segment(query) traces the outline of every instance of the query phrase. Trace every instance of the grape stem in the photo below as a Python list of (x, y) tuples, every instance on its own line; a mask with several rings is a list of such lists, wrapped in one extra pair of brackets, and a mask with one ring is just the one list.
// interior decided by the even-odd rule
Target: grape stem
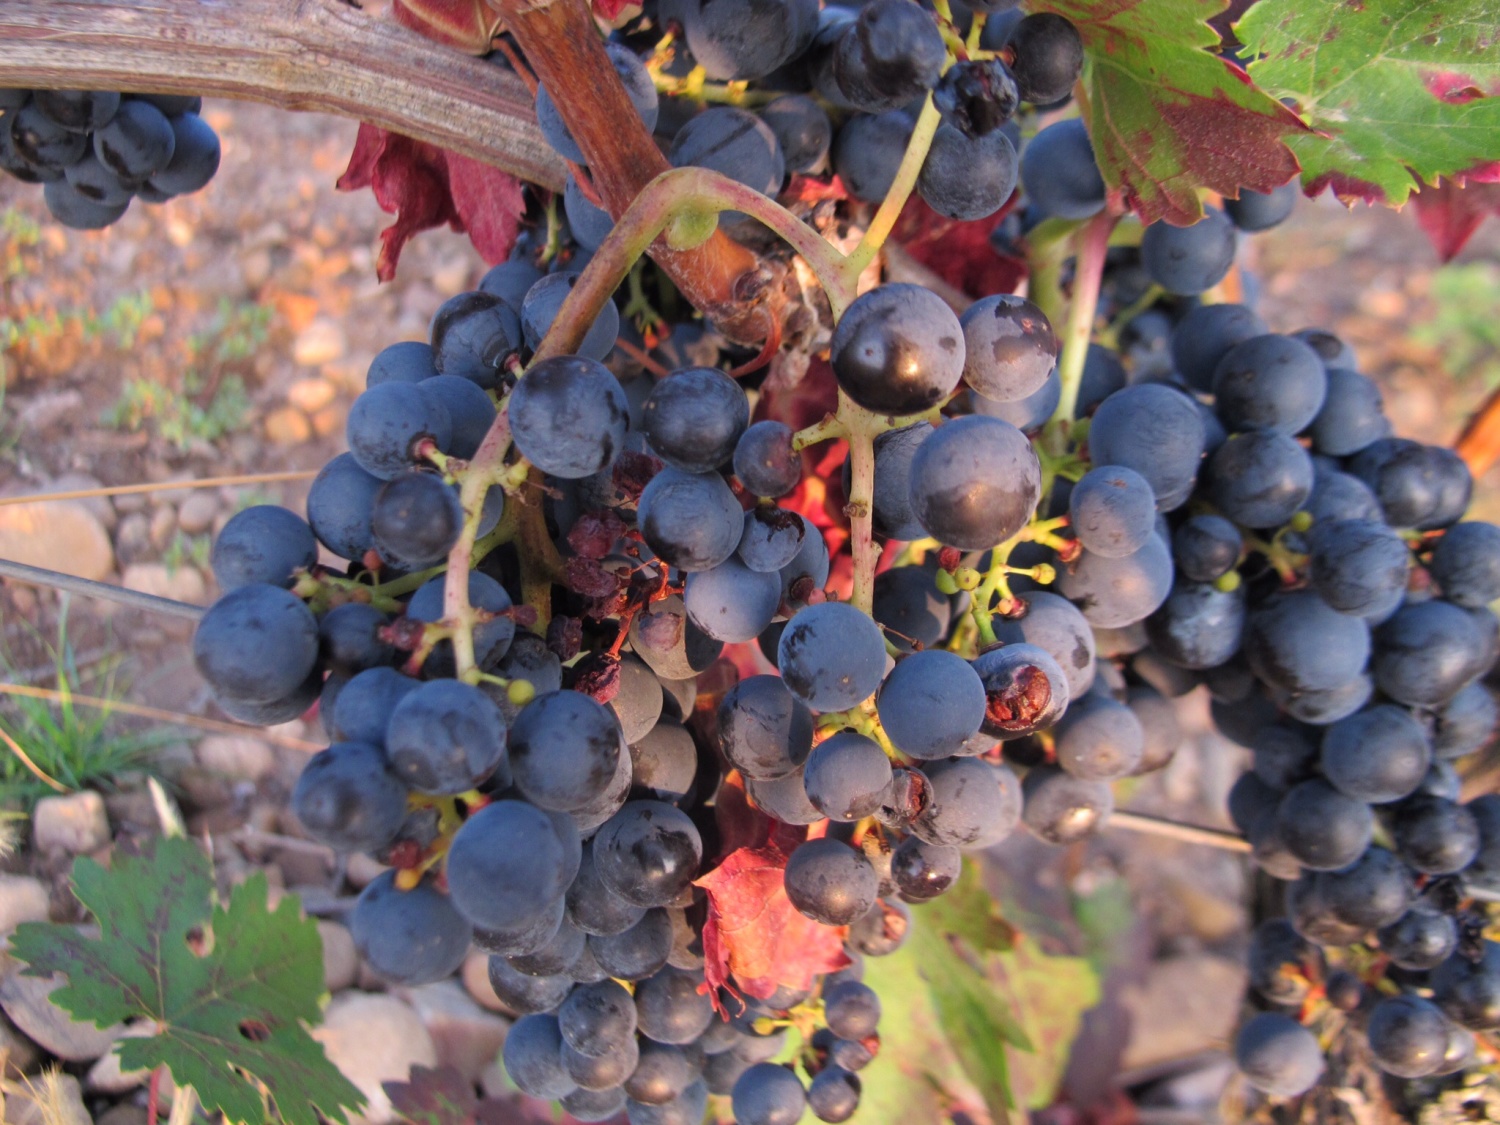
[(892, 231), (915, 186), (941, 119), (930, 92), (926, 97), (901, 163), (890, 188), (858, 245), (849, 254), (844, 266), (847, 283), (851, 289), (860, 275), (872, 263)]
[[(465, 519), (459, 538), (449, 552), (444, 590), (443, 618), (452, 631), (456, 678), (470, 682), (477, 676), (473, 638), (474, 613), (469, 601), (467, 577), (471, 568), (473, 550), (486, 493), (502, 470), (504, 457), (511, 444), (508, 409), (501, 409), (464, 473), (460, 496)], [(541, 507), (539, 502), (532, 506), (540, 517)]]
[(1074, 419), (1083, 369), (1092, 334), (1110, 235), (1120, 217), (1107, 207), (1083, 226), (1077, 235), (1077, 262), (1059, 369), (1061, 397), (1053, 419), (1070, 422)]
[[(756, 218), (783, 238), (807, 263), (824, 286), (836, 319), (853, 298), (853, 284), (845, 282), (844, 257), (814, 230), (769, 197), (703, 168), (684, 168), (664, 172), (651, 181), (626, 210), (580, 276), (534, 354), (532, 365), (554, 357), (574, 354), (605, 303), (628, 278), (634, 265), (663, 234), (680, 228), (679, 220), (695, 220), (727, 210), (738, 210)], [(467, 574), (473, 562), (474, 543), (485, 492), (508, 472), (503, 462), (511, 443), (508, 409), (502, 408), (463, 475), (461, 499), (466, 516), (464, 528), (448, 556), (447, 571), (450, 576)], [(520, 546), (523, 601), (537, 610), (539, 627), (544, 629), (550, 617), (550, 585), (561, 572), (561, 560), (547, 530), (540, 501), (521, 505), (514, 532)], [(444, 621), (451, 629), (457, 678), (472, 682), (476, 675), (472, 631), (474, 619), (465, 581), (447, 581), (444, 592)], [(870, 447), (864, 523), (865, 542), (873, 548), (869, 522), (869, 494), (873, 487), (873, 451)], [(531, 468), (527, 481), (538, 495), (543, 482), (539, 469)], [(872, 585), (875, 559), (865, 560)], [(862, 608), (869, 613), (868, 595)], [(875, 428), (865, 442), (871, 444)]]
[(872, 413), (858, 406), (840, 389), (837, 419), (842, 424), (850, 449), (851, 484), (845, 512), (850, 520), (851, 530), (850, 548), (853, 560), (853, 584), (850, 602), (865, 614), (872, 615), (874, 581), (881, 548), (873, 539), (873, 492), (875, 471), (874, 438), (892, 427), (893, 419)]

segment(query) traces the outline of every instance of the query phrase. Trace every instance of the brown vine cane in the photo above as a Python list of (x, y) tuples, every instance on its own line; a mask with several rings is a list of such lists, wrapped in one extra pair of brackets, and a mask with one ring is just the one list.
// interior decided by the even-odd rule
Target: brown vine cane
[[(540, 82), (554, 97), (560, 115), (586, 159), (596, 190), (613, 218), (618, 219), (649, 182), (671, 168), (635, 111), (605, 51), (586, 0), (552, 0), (535, 4), (529, 0), (488, 0), (500, 12)], [(704, 244), (689, 250), (674, 250), (659, 241), (648, 251), (688, 299), (728, 337), (741, 344), (759, 344), (770, 334), (772, 312), (764, 298), (769, 288), (759, 276), (764, 267), (755, 254), (718, 231)]]

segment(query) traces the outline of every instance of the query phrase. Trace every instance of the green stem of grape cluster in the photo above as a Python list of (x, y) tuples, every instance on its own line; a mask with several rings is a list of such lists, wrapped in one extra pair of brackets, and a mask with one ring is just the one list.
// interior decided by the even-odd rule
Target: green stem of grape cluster
[[(738, 210), (758, 220), (784, 240), (807, 264), (824, 288), (835, 325), (856, 295), (858, 279), (883, 247), (913, 190), (941, 118), (929, 94), (918, 117), (896, 178), (856, 248), (845, 257), (815, 230), (771, 198), (704, 168), (680, 168), (660, 174), (640, 192), (585, 268), (535, 352), (532, 363), (576, 352), (599, 310), (629, 276), (632, 268), (660, 240), (672, 251), (691, 249), (712, 235), (721, 211)], [(837, 415), (825, 423), (827, 437), (843, 436), (850, 445), (851, 481), (847, 505), (854, 570), (851, 603), (869, 614), (872, 608), (874, 578), (880, 552), (873, 535), (874, 440), (877, 435), (908, 421), (869, 413), (841, 392)], [(487, 490), (513, 471), (504, 465), (511, 446), (508, 413), (502, 408), (479, 450), (459, 475), (466, 523), (446, 562), (449, 575), (467, 574), (473, 564), (479, 516)], [(515, 491), (510, 500), (521, 508), (514, 522), (514, 536), (521, 543), (523, 599), (537, 610), (541, 626), (547, 622), (551, 583), (561, 572), (560, 560), (545, 526), (541, 504)], [(474, 616), (465, 581), (445, 583), (444, 623), (452, 632), (457, 677), (471, 681), (477, 676), (472, 635)], [(541, 487), (540, 474), (532, 468), (528, 483)]]

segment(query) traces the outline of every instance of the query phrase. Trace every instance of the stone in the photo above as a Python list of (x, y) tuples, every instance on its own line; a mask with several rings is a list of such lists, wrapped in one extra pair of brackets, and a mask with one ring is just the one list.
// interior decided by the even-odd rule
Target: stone
[(449, 979), (409, 989), (405, 994), (432, 1038), (440, 1065), (450, 1065), (476, 1083), (485, 1069), (495, 1060), (511, 1022), (483, 1009), (468, 995), (457, 981)]
[(155, 510), (150, 516), (149, 529), (150, 542), (156, 551), (165, 551), (172, 541), (177, 531), (176, 513), (170, 505), (163, 505)]
[(268, 745), (256, 738), (230, 735), (217, 735), (203, 738), (197, 745), (197, 760), (203, 768), (231, 779), (258, 782), (274, 773), (277, 767), (276, 755)]
[(177, 513), (177, 523), (183, 532), (193, 535), (204, 533), (212, 527), (219, 510), (219, 499), (214, 489), (196, 489), (179, 507)]
[(1237, 1023), (1248, 974), (1241, 963), (1209, 954), (1192, 954), (1153, 961), (1142, 980), (1123, 989), (1120, 1001), (1131, 1017), (1131, 1035), (1120, 1064), (1123, 1071), (1176, 1059), (1201, 1050), (1205, 1043), (1231, 1041)]
[(150, 519), (143, 509), (124, 514), (115, 531), (116, 548), (121, 562), (128, 564), (150, 558), (153, 554), (150, 532)]
[(19, 923), (31, 921), (38, 922), (47, 921), (49, 916), (49, 891), (40, 880), (24, 875), (0, 874), (0, 934), (9, 935)]
[(154, 460), (145, 465), (145, 475), (148, 480), (157, 484), (181, 484), (185, 486), (180, 488), (165, 488), (148, 494), (149, 504), (152, 508), (164, 505), (174, 505), (187, 499), (194, 490), (190, 486), (195, 478), (191, 473), (173, 469), (166, 461)]
[(0, 507), (0, 559), (51, 569), (63, 568), (70, 574), (93, 580), (102, 580), (114, 569), (114, 554), (108, 533), (100, 521), (83, 503), (76, 501), (19, 503)]
[(163, 563), (135, 563), (126, 567), (121, 576), (121, 583), (127, 588), (174, 600), (201, 605), (208, 601), (207, 585), (202, 574), (196, 567), (184, 564), (171, 569)]
[(34, 396), (16, 413), (14, 421), (19, 432), (34, 433), (44, 431), (70, 417), (75, 417), (85, 404), (81, 392), (75, 389), (67, 389), (59, 391), (42, 393)]
[[(52, 493), (78, 491), (101, 488), (103, 483), (94, 476), (80, 472), (70, 472), (59, 475), (37, 492)], [(107, 530), (113, 530), (117, 521), (117, 510), (109, 497), (97, 496), (71, 501), (85, 507), (94, 515)]]
[[(7, 1093), (4, 1108), (5, 1125), (92, 1125), (92, 1120), (83, 1102), (81, 1085), (73, 1076), (55, 1071), (38, 1079), (33, 1087)], [(46, 1102), (46, 1109), (38, 1102)]]
[(304, 443), (311, 437), (312, 429), (307, 417), (300, 411), (290, 406), (276, 409), (267, 414), (264, 422), (265, 434), (272, 443), (287, 445)]
[(359, 852), (348, 855), (346, 865), (346, 879), (355, 889), (362, 889), (389, 868), (382, 864), (365, 853)]
[(514, 1015), (495, 993), (490, 983), (488, 969), (489, 955), (478, 949), (470, 950), (461, 968), (460, 978), (466, 991), (473, 1000), (487, 1010), (509, 1016)]
[(21, 1032), (47, 1051), (68, 1062), (90, 1062), (103, 1056), (124, 1029), (122, 1024), (100, 1029), (90, 1022), (74, 1021), (68, 1013), (51, 1002), (49, 994), (65, 983), (65, 978), (59, 975), (41, 977), (21, 975), (20, 964), (14, 964), (0, 983), (0, 1006)]
[[(110, 1050), (99, 1058), (89, 1069), (85, 1077), (85, 1087), (91, 1094), (122, 1095), (137, 1087), (146, 1084), (150, 1071), (145, 1069), (122, 1072), (119, 1057), (112, 1045)], [(128, 1025), (116, 1039), (149, 1037), (157, 1033), (154, 1024), (149, 1021), (139, 1021)], [(164, 1097), (172, 1084), (169, 1072), (164, 1075), (158, 1093)]]
[(0, 1014), (0, 1051), (4, 1056), (3, 1078), (14, 1081), (34, 1070), (42, 1061), (43, 1053), (35, 1043), (20, 1032), (10, 1020)]
[(305, 378), (294, 381), (287, 391), (287, 401), (309, 415), (315, 414), (332, 403), (336, 397), (337, 391), (334, 385), (324, 378)]
[(45, 853), (58, 851), (76, 855), (93, 853), (110, 842), (111, 832), (103, 797), (95, 791), (84, 790), (73, 794), (43, 798), (38, 801), (33, 814), (32, 841), (36, 850)]
[(341, 358), (347, 350), (347, 337), (339, 322), (326, 317), (318, 317), (306, 326), (298, 335), (293, 344), (293, 358), (296, 363), (306, 366), (317, 366)]
[(329, 920), (318, 920), (317, 927), (322, 943), (325, 988), (331, 993), (337, 993), (352, 987), (357, 979), (359, 967), (359, 956), (350, 932), (347, 927)]
[(332, 404), (316, 412), (312, 418), (312, 423), (315, 433), (321, 437), (329, 437), (337, 433), (342, 434), (347, 421), (347, 412), (341, 404)]
[(95, 1120), (95, 1125), (147, 1125), (148, 1115), (146, 1108), (129, 1102), (120, 1102), (103, 1111)]
[(413, 1065), (433, 1067), (438, 1063), (434, 1041), (413, 1007), (391, 995), (349, 991), (334, 997), (326, 1010), (322, 1025), (311, 1032), (323, 1045), (328, 1058), (368, 1100), (363, 1112), (349, 1114), (348, 1125), (386, 1125), (397, 1117), (381, 1083), (408, 1080)]

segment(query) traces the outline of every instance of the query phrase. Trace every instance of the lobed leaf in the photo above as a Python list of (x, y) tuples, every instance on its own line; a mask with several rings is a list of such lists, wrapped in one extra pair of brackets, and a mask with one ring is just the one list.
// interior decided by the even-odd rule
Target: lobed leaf
[(1041, 0), (1027, 10), (1056, 12), (1076, 24), (1088, 54), (1080, 88), (1082, 108), (1102, 174), (1113, 199), (1136, 212), (1145, 223), (1163, 219), (1180, 226), (1194, 222), (1203, 214), (1197, 191), (1203, 186), (1233, 198), (1245, 187), (1266, 193), (1295, 176), (1299, 167), (1286, 139), (1306, 131), (1299, 118), (1251, 82), (1243, 71), (1213, 54), (1220, 38), (1206, 21), (1226, 8), (1225, 0)]
[(336, 184), (339, 191), (353, 191), (370, 187), (381, 209), (396, 216), (396, 221), (381, 233), (381, 249), (377, 259), (377, 275), (382, 282), (393, 279), (404, 244), (417, 232), (447, 223), (456, 232), (468, 232), (471, 241), (485, 262), (493, 265), (505, 259), (516, 240), (525, 203), (520, 182), (503, 171), (437, 147), (362, 122), (347, 168)]
[(728, 984), (757, 999), (771, 996), (781, 984), (796, 990), (810, 989), (815, 975), (835, 971), (850, 963), (843, 949), (844, 928), (823, 926), (800, 913), (786, 895), (783, 882), (788, 855), (772, 843), (762, 847), (741, 847), (730, 853), (721, 865), (695, 882), (708, 893), (708, 914), (703, 933), (706, 980), (718, 1005), (717, 989)]
[(1481, 223), (1492, 215), (1500, 215), (1500, 182), (1487, 182), (1471, 177), (1466, 184), (1446, 179), (1436, 186), (1426, 186), (1413, 196), (1417, 221), (1444, 262), (1450, 261), (1458, 254)]
[(1465, 177), (1500, 157), (1500, 22), (1492, 0), (1261, 0), (1235, 25), (1236, 34), (1259, 59), (1248, 68), (1255, 81), (1273, 96), (1292, 99), (1313, 130), (1288, 141), (1301, 163), (1305, 191), (1314, 196), (1328, 186), (1345, 202), (1360, 200), (1400, 206), (1421, 183), (1435, 184), (1439, 177)]
[(64, 974), (69, 982), (49, 997), (76, 1018), (105, 1026), (131, 1018), (152, 1019), (160, 1029), (154, 1037), (122, 1039), (116, 1046), (123, 1071), (168, 1066), (176, 1083), (193, 1086), (205, 1108), (222, 1112), (230, 1122), (264, 1121), (268, 1094), (287, 1125), (317, 1125), (319, 1116), (339, 1122), (365, 1101), (357, 1089), (334, 1068), (305, 1026), (320, 1020), (319, 998), (323, 992), (322, 949), (315, 922), (301, 916), (295, 897), (288, 896), (269, 911), (265, 875), (258, 872), (232, 891), (227, 907), (214, 902), (212, 869), (200, 848), (183, 838), (164, 838), (150, 842), (139, 857), (119, 857), (109, 872), (90, 859), (77, 860), (73, 874), (75, 895), (97, 920), (102, 934), (96, 938), (69, 926), (29, 922), (17, 928), (10, 948), (31, 975)]

